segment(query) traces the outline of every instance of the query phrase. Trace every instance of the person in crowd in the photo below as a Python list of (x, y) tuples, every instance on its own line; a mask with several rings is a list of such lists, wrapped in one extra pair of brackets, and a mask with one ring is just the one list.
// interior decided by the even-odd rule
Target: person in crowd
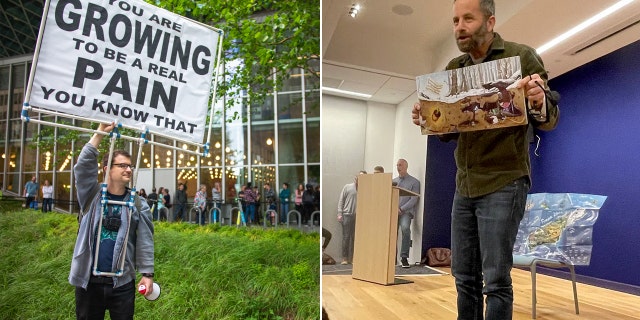
[[(415, 217), (419, 197), (415, 196), (402, 196), (399, 198), (398, 225), (402, 235), (400, 255), (401, 257), (401, 265), (404, 269), (410, 267), (409, 261), (408, 263), (409, 251), (412, 243), (411, 236), (411, 220)], [(400, 188), (408, 190), (418, 194), (420, 193), (420, 183), (418, 179), (408, 174), (408, 162), (404, 159), (399, 159), (397, 165), (398, 177), (394, 178), (392, 182)]]
[(262, 198), (261, 194), (257, 185), (253, 187), (253, 194), (255, 195), (255, 199), (253, 203), (254, 208), (253, 211), (255, 215), (253, 222), (254, 223), (259, 224), (263, 222), (261, 221), (262, 215), (260, 214), (261, 210), (261, 204)]
[(187, 203), (187, 195), (185, 190), (185, 186), (183, 183), (179, 183), (177, 188), (174, 194), (174, 199), (176, 207), (175, 206), (173, 221), (177, 222), (185, 220), (185, 215)]
[[(149, 208), (146, 202), (142, 201), (132, 207), (116, 204), (107, 204), (104, 211), (101, 202), (101, 186), (98, 180), (98, 146), (103, 138), (102, 134), (95, 133), (82, 149), (74, 169), (78, 201), (84, 214), (79, 215), (79, 225), (68, 282), (75, 287), (76, 319), (103, 319), (108, 309), (111, 319), (133, 319), (136, 290), (140, 285), (145, 285), (147, 289), (145, 295), (153, 294), (154, 260), (154, 229)], [(133, 167), (129, 153), (123, 150), (115, 150), (112, 155), (111, 169), (107, 170), (109, 154), (105, 154), (102, 160), (102, 169), (106, 176), (108, 170), (106, 197), (110, 200), (127, 202), (131, 196), (130, 191), (127, 187), (132, 178)], [(102, 276), (101, 273), (115, 273), (119, 267), (118, 261), (125, 261), (121, 276)], [(97, 130), (108, 133), (115, 127), (115, 123), (100, 124)], [(140, 273), (141, 277), (136, 286), (136, 271)], [(103, 222), (100, 230), (97, 230), (101, 217)], [(98, 259), (94, 260), (96, 249)]]
[(49, 180), (45, 180), (42, 187), (42, 192), (43, 198), (41, 211), (44, 213), (52, 211), (53, 195), (53, 187), (54, 186), (50, 185)]
[(309, 223), (309, 220), (313, 211), (315, 207), (315, 192), (314, 188), (312, 184), (306, 184), (306, 188), (302, 196), (302, 202), (303, 212), (302, 223), (305, 224)]
[(231, 203), (235, 202), (238, 195), (235, 186), (231, 185), (228, 188), (226, 196), (227, 201), (228, 201)]
[[(272, 210), (276, 211), (276, 198), (274, 190), (273, 190), (268, 182), (263, 185), (264, 190), (263, 194), (264, 196), (264, 200), (267, 205), (268, 210)], [(278, 213), (276, 212), (270, 212), (270, 216), (269, 216), (272, 226), (273, 224), (274, 226), (276, 217), (274, 216)]]
[(148, 197), (148, 196), (144, 188), (141, 188), (138, 192), (139, 197), (145, 200), (146, 201)]
[(24, 188), (25, 202), (25, 208), (31, 208), (32, 204), (33, 201), (37, 201), (38, 192), (38, 188), (39, 186), (36, 180), (36, 176), (34, 174), (31, 179), (31, 180), (26, 183)]
[(222, 195), (221, 186), (220, 182), (216, 181), (212, 189), (212, 200), (215, 208), (220, 208), (222, 201)]
[(165, 209), (166, 210), (165, 204), (166, 200), (164, 197), (164, 187), (160, 187), (158, 190), (158, 198), (157, 202), (156, 207), (157, 210), (153, 212), (153, 217), (155, 221), (157, 221), (161, 219), (162, 215), (166, 215)]
[(205, 184), (201, 184), (198, 191), (196, 193), (194, 200), (194, 207), (197, 207), (199, 210), (199, 217), (195, 217), (200, 220), (199, 221), (200, 225), (204, 225), (205, 223), (206, 210), (207, 192), (206, 193), (207, 188)]
[(244, 198), (246, 209), (246, 215), (245, 215), (248, 224), (252, 224), (255, 220), (255, 203), (257, 199), (257, 195), (253, 192), (252, 183), (248, 182), (245, 187), (244, 194)]
[(383, 166), (375, 166), (373, 172), (374, 173), (384, 173), (384, 169)]
[(162, 221), (167, 221), (169, 214), (169, 209), (173, 208), (172, 207), (172, 204), (170, 194), (170, 190), (167, 188), (162, 188), (162, 192), (163, 202), (165, 209), (164, 211), (160, 212), (159, 220)]
[(300, 212), (301, 218), (304, 213), (302, 201), (302, 197), (305, 190), (304, 184), (300, 183), (296, 189), (294, 193), (295, 195), (294, 199), (295, 209), (299, 214)]
[[(220, 182), (216, 181), (213, 186), (212, 191), (211, 189), (212, 195), (213, 208), (217, 208), (219, 210), (221, 209), (222, 201), (222, 197), (221, 186)], [(220, 219), (221, 211), (218, 211), (217, 215), (217, 219)], [(214, 220), (213, 212), (211, 216), (211, 221), (215, 221)]]
[(280, 218), (280, 222), (283, 224), (287, 222), (288, 215), (289, 209), (290, 199), (291, 193), (290, 195), (289, 185), (286, 181), (282, 184), (282, 188), (279, 194), (279, 198), (281, 206)]
[[(453, 29), (457, 46), (464, 54), (448, 62), (447, 70), (473, 65), (478, 63), (516, 56), (520, 57), (523, 78), (517, 82), (516, 87), (522, 88), (529, 106), (547, 108), (548, 122), (539, 122), (529, 116), (529, 125), (441, 135), (440, 139), (444, 141), (457, 141), (455, 159), (457, 168), (451, 227), (452, 270), (457, 290), (458, 319), (513, 319), (513, 293), (511, 271), (513, 263), (512, 253), (519, 224), (524, 214), (525, 204), (531, 181), (529, 150), (529, 136), (533, 129), (551, 130), (557, 125), (559, 113), (557, 103), (548, 97), (547, 72), (539, 55), (529, 46), (503, 40), (500, 35), (493, 30), (496, 23), (494, 0), (456, 0), (453, 4)], [(412, 111), (413, 124), (421, 125), (420, 106), (417, 102)]]
[(238, 200), (242, 209), (242, 211), (245, 215), (246, 218), (247, 208), (247, 203), (245, 199), (245, 195), (246, 185), (242, 185), (240, 188), (240, 192), (238, 194)]
[[(353, 182), (349, 183), (344, 186), (338, 199), (337, 221), (342, 224), (342, 259), (341, 264), (345, 265), (351, 262), (353, 259), (354, 241), (356, 217), (357, 194), (358, 176), (355, 176)], [(366, 171), (360, 171), (360, 174), (366, 174)]]
[(153, 186), (152, 191), (148, 196), (147, 198), (147, 202), (151, 209), (152, 215), (154, 221), (158, 219), (158, 195), (156, 192), (156, 188), (154, 187)]

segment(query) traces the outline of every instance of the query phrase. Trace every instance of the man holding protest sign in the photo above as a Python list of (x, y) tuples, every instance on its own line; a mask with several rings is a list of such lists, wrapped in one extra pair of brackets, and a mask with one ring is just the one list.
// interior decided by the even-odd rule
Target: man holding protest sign
[[(74, 168), (78, 193), (78, 201), (82, 209), (82, 213), (69, 276), (69, 282), (76, 287), (75, 293), (76, 301), (76, 319), (104, 319), (105, 311), (109, 309), (110, 319), (133, 319), (136, 287), (134, 285), (137, 270), (142, 274), (138, 286), (143, 285), (147, 288), (146, 296), (151, 295), (153, 291), (154, 253), (154, 228), (149, 207), (144, 200), (132, 208), (124, 205), (108, 204), (105, 211), (101, 203), (100, 186), (98, 182), (97, 149), (104, 135), (96, 133), (84, 147)], [(127, 187), (132, 177), (131, 157), (125, 150), (114, 151), (107, 181), (107, 199), (117, 201), (128, 202), (131, 195)], [(125, 259), (121, 277), (97, 276), (93, 274), (94, 267), (98, 272), (113, 273), (119, 266), (121, 259)], [(98, 131), (110, 133), (116, 125), (112, 124), (100, 124)], [(108, 155), (104, 156), (102, 168), (106, 175)], [(96, 247), (99, 248), (97, 261), (94, 261)], [(97, 230), (102, 215), (102, 230)], [(126, 256), (121, 255), (126, 245)]]

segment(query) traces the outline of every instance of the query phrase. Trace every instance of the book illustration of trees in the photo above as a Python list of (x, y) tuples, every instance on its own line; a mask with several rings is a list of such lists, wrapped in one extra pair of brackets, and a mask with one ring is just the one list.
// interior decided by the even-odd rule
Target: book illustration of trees
[[(524, 93), (515, 87), (517, 80), (521, 79), (520, 62), (519, 57), (512, 57), (470, 66), (417, 77), (418, 90), (421, 105), (424, 105), (422, 113), (426, 129), (422, 132), (426, 134), (480, 130), (516, 125), (527, 124), (526, 115), (524, 111)], [(444, 118), (449, 124), (442, 124)]]

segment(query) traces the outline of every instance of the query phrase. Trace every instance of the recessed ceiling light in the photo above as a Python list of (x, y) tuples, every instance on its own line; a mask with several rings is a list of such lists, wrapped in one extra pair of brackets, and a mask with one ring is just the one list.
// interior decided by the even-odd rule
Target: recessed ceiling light
[(413, 10), (410, 6), (402, 4), (398, 4), (392, 7), (392, 12), (396, 14), (401, 16), (405, 16), (409, 15), (413, 13)]

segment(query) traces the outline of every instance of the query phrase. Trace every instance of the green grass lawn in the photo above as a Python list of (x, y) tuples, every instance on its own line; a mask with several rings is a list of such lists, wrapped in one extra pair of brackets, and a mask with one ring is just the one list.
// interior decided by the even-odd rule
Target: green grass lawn
[[(203, 227), (185, 223), (155, 222), (155, 281), (162, 286), (162, 294), (157, 301), (148, 301), (138, 294), (136, 298), (136, 319), (320, 319), (319, 291), (320, 253), (318, 233), (307, 234), (291, 229), (265, 230), (261, 228), (245, 228), (210, 226)], [(2, 206), (0, 212), (0, 319), (75, 319), (74, 289), (67, 280), (77, 229), (76, 215), (56, 213), (44, 214), (38, 211)]]

